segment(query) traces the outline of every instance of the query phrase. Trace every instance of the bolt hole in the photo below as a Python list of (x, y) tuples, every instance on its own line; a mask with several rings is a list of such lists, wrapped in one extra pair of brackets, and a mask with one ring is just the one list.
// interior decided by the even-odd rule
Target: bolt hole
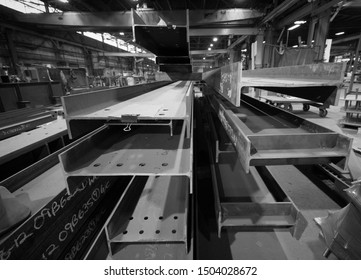
[(164, 110), (163, 108), (163, 111), (167, 111), (169, 110), (165, 108)]
[(176, 232), (175, 228), (174, 230), (173, 228), (172, 233), (175, 234)]
[(162, 163), (162, 166), (168, 166), (168, 163)]
[(139, 234), (143, 234), (144, 232), (145, 231), (141, 230), (140, 229)]
[(166, 114), (160, 113), (159, 115), (161, 116)]
[(147, 164), (143, 163), (140, 163), (139, 166), (145, 166)]
[(159, 220), (162, 220), (163, 218), (163, 216), (161, 216), (160, 215)]
[(92, 166), (97, 167), (101, 165), (100, 163), (97, 163)]
[(133, 220), (133, 217), (130, 217), (129, 220)]
[(103, 110), (108, 111), (111, 109), (107, 108)]
[(118, 163), (116, 166), (120, 167), (123, 166), (123, 163)]
[(148, 220), (148, 217), (146, 216), (145, 215), (144, 220)]
[(128, 233), (129, 232), (125, 231), (123, 233), (124, 235)]
[(156, 230), (155, 233), (158, 234), (160, 233), (160, 230)]
[(178, 218), (178, 216), (174, 216), (174, 219), (177, 220)]

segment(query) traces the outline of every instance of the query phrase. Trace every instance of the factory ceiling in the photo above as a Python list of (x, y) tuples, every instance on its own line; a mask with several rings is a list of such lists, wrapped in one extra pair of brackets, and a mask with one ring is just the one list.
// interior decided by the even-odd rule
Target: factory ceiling
[[(131, 26), (126, 24), (121, 25), (118, 20), (121, 13), (129, 14), (133, 8), (138, 14), (145, 11), (168, 15), (168, 18), (172, 18), (172, 12), (176, 16), (182, 10), (189, 9), (190, 37), (190, 50), (194, 52), (195, 59), (203, 56), (202, 51), (221, 52), (231, 48), (244, 48), (247, 39), (262, 32), (271, 26), (275, 29), (274, 36), (279, 37), (283, 29), (287, 30), (295, 21), (302, 20), (306, 22), (298, 28), (288, 32), (283, 32), (282, 41), (290, 47), (306, 40), (309, 26), (313, 18), (320, 17), (327, 9), (331, 8), (331, 21), (328, 33), (328, 38), (332, 38), (341, 52), (353, 49), (357, 38), (361, 31), (361, 1), (332, 0), (252, 0), (142, 0), (70, 0), (66, 1), (54, 0), (44, 0), (43, 2), (65, 12), (69, 11), (74, 12), (75, 17), (86, 17), (91, 24), (77, 24), (73, 26), (66, 23), (77, 22), (65, 13), (61, 17), (62, 23), (54, 23), (54, 19), (45, 15), (26, 19), (22, 17), (16, 21), (22, 21), (28, 24), (32, 24), (39, 29), (59, 29), (73, 31), (78, 30), (82, 31), (107, 32), (118, 36), (119, 32), (124, 33), (123, 37), (129, 40), (133, 37)], [(199, 21), (200, 17), (208, 20)], [(217, 36), (217, 41), (213, 41), (214, 36)], [(353, 40), (346, 40), (349, 38), (356, 38)], [(218, 55), (209, 53), (208, 55)]]

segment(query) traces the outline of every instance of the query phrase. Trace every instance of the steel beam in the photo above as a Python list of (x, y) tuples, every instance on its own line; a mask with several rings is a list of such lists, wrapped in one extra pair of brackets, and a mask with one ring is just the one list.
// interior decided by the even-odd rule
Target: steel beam
[(81, 30), (87, 27), (89, 30), (98, 28), (111, 29), (109, 28), (125, 29), (123, 28), (131, 29), (132, 25), (132, 14), (130, 10), (125, 12), (101, 12), (97, 13), (77, 12), (49, 13), (37, 14), (20, 14), (22, 15), (15, 14), (14, 16), (17, 21), (32, 24), (47, 26), (59, 26), (69, 28), (74, 28), (77, 30)]
[(215, 49), (213, 50), (196, 50), (190, 51), (190, 54), (193, 55), (201, 55), (205, 54), (203, 55), (212, 54), (217, 54), (228, 53), (228, 50), (226, 49)]
[(192, 63), (212, 63), (216, 60), (212, 59), (203, 59), (205, 60), (201, 59), (194, 59), (193, 58)]
[(233, 9), (211, 10), (189, 10), (190, 20), (190, 26), (203, 25), (213, 24), (220, 23), (225, 23), (233, 21), (237, 21), (257, 18), (262, 16), (264, 14), (255, 10), (247, 9), (242, 9), (237, 8)]
[(262, 25), (270, 21), (271, 21), (278, 16), (283, 13), (288, 9), (298, 2), (298, 0), (287, 0), (283, 2), (275, 8), (269, 13), (264, 17), (260, 23), (260, 25)]
[(330, 8), (338, 4), (342, 0), (332, 0), (317, 8), (316, 9), (313, 2), (306, 5), (302, 7), (296, 11), (290, 14), (283, 19), (277, 23), (276, 28), (279, 29), (291, 24), (295, 21), (299, 20), (311, 14), (313, 16), (317, 15)]
[[(14, 15), (16, 21), (47, 26), (61, 26), (69, 28), (77, 28), (77, 30), (88, 28), (94, 29), (99, 28), (116, 29), (131, 28), (133, 22), (132, 18), (133, 16), (131, 11), (125, 11), (121, 12), (99, 12), (95, 13), (83, 12), (73, 12), (34, 14), (28, 14)], [(247, 9), (224, 9), (222, 10), (189, 10), (189, 26), (195, 26), (229, 22), (257, 18), (264, 14), (255, 10)], [(149, 25), (157, 25), (161, 22), (165, 25), (186, 25), (186, 12), (181, 10), (175, 11), (134, 11), (138, 20), (134, 23)]]
[[(83, 96), (71, 97), (63, 100), (67, 120), (72, 121), (80, 119), (96, 122), (100, 119), (107, 123), (97, 130), (86, 135), (81, 142), (59, 155), (60, 162), (67, 180), (69, 194), (74, 195), (79, 191), (76, 183), (83, 178), (88, 178), (89, 183), (98, 179), (117, 179), (132, 177), (132, 179), (115, 206), (87, 254), (85, 258), (140, 259), (150, 258), (159, 259), (183, 259), (192, 258), (192, 228), (192, 216), (189, 212), (192, 202), (193, 136), (193, 84), (188, 81), (180, 81), (149, 91), (150, 83), (142, 86), (149, 86), (142, 89), (136, 86), (118, 89), (118, 93), (113, 91), (83, 94)], [(102, 187), (107, 189), (107, 183)], [(78, 155), (75, 161), (74, 155)], [(105, 249), (99, 250), (99, 246)]]
[(220, 36), (239, 35), (256, 35), (262, 33), (263, 33), (263, 29), (257, 28), (226, 28), (223, 27), (219, 28), (191, 28), (190, 31), (190, 36)]
[(341, 43), (352, 41), (354, 40), (358, 40), (359, 39), (359, 35), (352, 35), (354, 36), (350, 36), (342, 38), (335, 40), (332, 41), (332, 45), (343, 44)]
[(212, 179), (212, 184), (214, 192), (215, 212), (217, 222), (218, 236), (221, 237), (222, 228), (227, 227), (245, 228), (250, 227), (270, 227), (274, 228), (281, 227), (290, 228), (293, 236), (299, 238), (304, 229), (301, 226), (304, 219), (298, 209), (282, 190), (270, 173), (267, 167), (260, 168), (250, 167), (250, 173), (245, 172), (232, 145), (231, 141), (219, 120), (210, 110), (206, 115), (211, 134), (207, 139)]
[(122, 57), (139, 57), (154, 58), (155, 56), (154, 54), (148, 53), (136, 53), (118, 52), (99, 52), (98, 54), (101, 56), (105, 56)]
[(240, 63), (234, 63), (221, 68), (203, 73), (203, 79), (211, 86), (232, 103), (236, 106), (240, 106), (240, 95), (242, 87), (251, 87), (264, 89), (310, 100), (319, 103), (324, 103), (325, 107), (335, 104), (339, 98), (337, 90), (343, 81), (345, 68), (345, 63), (322, 63), (306, 65), (290, 66), (241, 71), (241, 67)]
[(326, 9), (321, 13), (320, 14), (316, 31), (315, 32), (315, 46), (319, 46), (319, 48), (317, 60), (319, 61), (323, 61), (325, 47), (326, 39), (328, 35), (328, 32), (330, 23), (331, 11), (330, 9)]
[(239, 44), (246, 40), (248, 36), (246, 35), (244, 35), (239, 38), (229, 46), (228, 46), (227, 50), (231, 50), (232, 49)]
[(244, 170), (248, 173), (251, 166), (259, 166), (293, 164), (299, 165), (306, 164), (315, 164), (332, 162), (341, 164), (342, 168), (346, 168), (350, 151), (352, 147), (352, 139), (315, 124), (307, 121), (283, 110), (272, 106), (248, 96), (242, 96), (242, 106), (238, 109), (224, 102), (217, 94), (212, 94), (212, 89), (206, 88), (206, 94), (211, 105), (214, 111), (217, 115), (230, 140), (238, 154), (238, 158)]

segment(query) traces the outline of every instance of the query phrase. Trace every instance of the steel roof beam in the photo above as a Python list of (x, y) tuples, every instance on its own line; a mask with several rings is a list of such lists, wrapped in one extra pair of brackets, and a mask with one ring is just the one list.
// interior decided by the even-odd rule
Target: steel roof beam
[(239, 38), (228, 47), (227, 50), (231, 50), (232, 49), (239, 44), (246, 40), (248, 36), (246, 35), (244, 35)]
[(275, 8), (269, 13), (264, 17), (260, 23), (260, 25), (262, 25), (272, 20), (284, 12), (288, 9), (293, 5), (297, 3), (300, 0), (287, 0), (283, 2)]
[(352, 36), (346, 37), (335, 40), (332, 41), (332, 45), (340, 44), (346, 42), (350, 41), (357, 40), (359, 39), (359, 35), (354, 35)]
[(296, 11), (287, 16), (279, 22), (276, 26), (277, 29), (283, 28), (285, 26), (292, 24), (296, 21), (301, 19), (309, 15), (315, 16), (332, 7), (336, 5), (340, 2), (342, 2), (342, 0), (332, 0), (319, 7), (315, 7), (313, 3), (310, 3), (302, 7)]
[[(112, 29), (117, 28), (119, 29), (132, 27), (132, 12), (130, 11), (120, 12), (99, 12), (95, 13), (79, 12), (50, 13), (38, 14), (13, 14), (16, 21), (47, 26), (58, 26), (70, 28), (81, 29), (87, 28), (92, 29), (97, 28)], [(195, 26), (230, 22), (257, 18), (263, 16), (263, 14), (255, 10), (243, 9), (225, 9), (221, 10), (189, 10), (189, 26)], [(152, 19), (153, 20), (152, 24), (157, 25), (160, 19), (164, 20), (166, 24), (186, 25), (186, 12), (181, 10), (176, 11), (151, 11), (135, 12), (140, 18), (144, 18), (148, 20)]]
[(137, 53), (119, 52), (99, 52), (99, 55), (104, 56), (122, 57), (139, 57), (154, 58), (155, 56), (154, 54), (150, 53)]
[(213, 54), (226, 53), (229, 51), (225, 49), (215, 49), (213, 50), (196, 50), (190, 51), (190, 54), (193, 55)]
[(263, 33), (263, 29), (257, 28), (191, 28), (190, 31), (190, 36), (220, 36), (239, 35), (255, 35)]

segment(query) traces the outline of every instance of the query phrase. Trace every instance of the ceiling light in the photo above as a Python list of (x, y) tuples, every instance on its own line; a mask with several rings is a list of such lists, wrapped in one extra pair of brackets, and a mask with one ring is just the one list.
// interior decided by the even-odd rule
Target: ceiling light
[(334, 34), (337, 36), (342, 35), (346, 32), (339, 32)]
[(213, 47), (213, 44), (210, 44), (210, 47)]
[(205, 57), (203, 57), (203, 60), (205, 60)]
[(212, 66), (209, 67), (212, 68)]
[(219, 38), (215, 37), (213, 39), (214, 42), (218, 41), (218, 39)]
[(209, 52), (211, 49), (212, 48), (208, 48)]
[(120, 35), (123, 36), (126, 34), (123, 32), (119, 32)]
[(63, 3), (68, 3), (68, 0), (58, 0)]
[(294, 45), (293, 48), (297, 48), (298, 46), (299, 45)]
[(301, 25), (297, 24), (296, 25), (292, 25), (294, 26), (288, 28), (289, 32), (291, 30), (293, 30), (299, 27)]
[(241, 52), (246, 52), (248, 50), (246, 49), (242, 49)]
[(306, 21), (300, 20), (299, 21), (295, 21), (294, 24), (299, 25), (306, 23)]
[(266, 43), (266, 41), (263, 41), (263, 43)]

